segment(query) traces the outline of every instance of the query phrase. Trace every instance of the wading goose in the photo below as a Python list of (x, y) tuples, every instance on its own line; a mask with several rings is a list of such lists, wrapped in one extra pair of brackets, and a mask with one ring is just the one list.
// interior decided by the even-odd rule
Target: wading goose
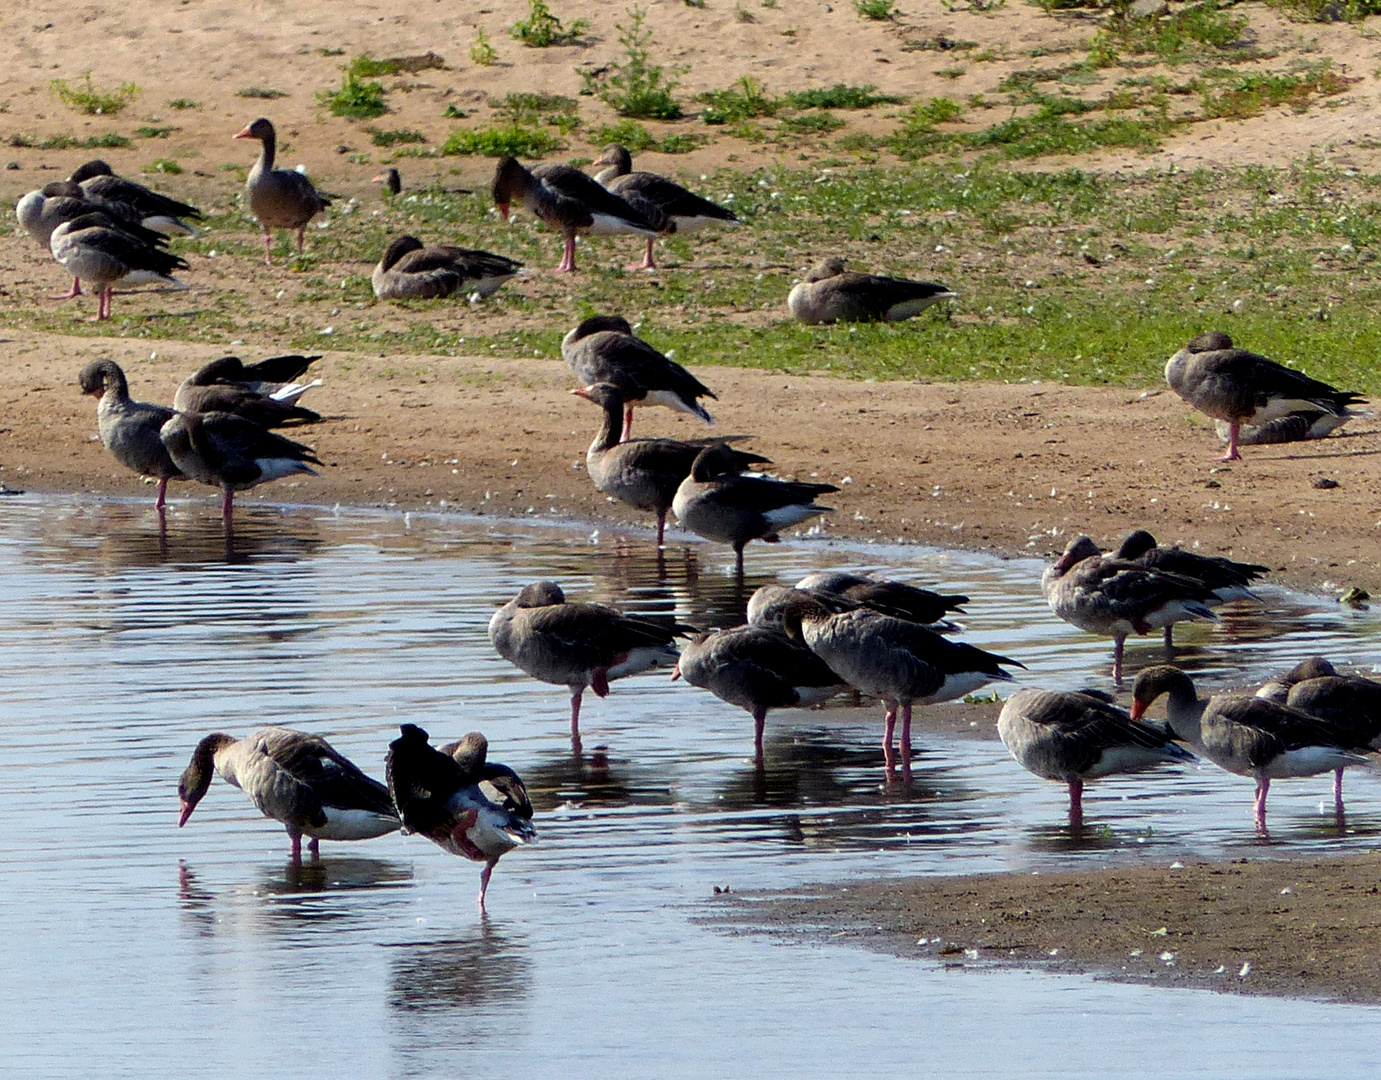
[(623, 317), (606, 315), (587, 318), (562, 338), (562, 355), (568, 367), (584, 387), (606, 382), (617, 386), (623, 395), (625, 410), (622, 440), (630, 437), (634, 408), (660, 406), (696, 417), (711, 425), (715, 422), (698, 400), (701, 396), (717, 400), (717, 396), (687, 370), (635, 335), (630, 324)]
[(810, 325), (839, 322), (900, 321), (913, 317), (937, 302), (957, 295), (941, 284), (845, 271), (845, 260), (833, 257), (823, 261), (810, 271), (805, 279), (790, 290), (787, 300), (789, 311), (797, 321)]
[(235, 356), (223, 357), (210, 361), (185, 381), (183, 385), (206, 386), (217, 384), (233, 385), (254, 394), (266, 396), (283, 403), (294, 404), (309, 390), (323, 384), (319, 378), (307, 383), (298, 382), (321, 355), (285, 354), (268, 358), (248, 365)]
[(119, 208), (125, 208), (147, 228), (167, 235), (182, 234), (196, 236), (199, 230), (182, 219), (200, 220), (204, 216), (197, 208), (159, 193), (139, 183), (117, 176), (106, 162), (97, 159), (86, 163), (73, 172), (68, 180), (79, 185), (89, 199), (116, 208), (117, 216), (125, 216)]
[[(603, 408), (604, 419), (600, 430), (587, 451), (587, 471), (597, 490), (639, 510), (655, 513), (657, 517), (657, 543), (660, 549), (664, 542), (665, 521), (680, 483), (690, 472), (695, 459), (707, 446), (732, 443), (748, 436), (732, 436), (714, 439), (678, 440), (663, 438), (643, 438), (620, 442), (620, 432), (624, 414), (624, 397), (619, 387), (608, 383), (599, 383), (590, 387), (577, 389), (570, 392)], [(760, 463), (769, 463), (769, 459), (746, 451), (732, 450), (738, 470)]]
[(426, 247), (416, 237), (405, 235), (392, 241), (373, 272), (372, 285), (378, 299), (420, 299), (443, 298), (458, 293), (488, 297), (521, 270), (523, 263), (487, 252), (446, 245)]
[(50, 247), (53, 257), (76, 278), (94, 287), (98, 297), (97, 321), (110, 319), (114, 285), (134, 285), (159, 282), (184, 291), (188, 287), (172, 275), (173, 270), (190, 266), (180, 257), (145, 243), (114, 223), (104, 214), (90, 213), (60, 224), (52, 233)]
[(381, 171), (371, 182), (381, 184), (381, 195), (387, 200), (400, 194), (402, 190), (402, 184), (399, 170), (395, 167), (388, 167)]
[(782, 613), (782, 626), (787, 636), (806, 645), (849, 685), (862, 692), (882, 699), (885, 707), (884, 758), (889, 775), (894, 767), (893, 731), (899, 709), (902, 717), (901, 755), (904, 772), (909, 772), (911, 755), (910, 730), (913, 706), (957, 699), (993, 681), (1011, 680), (1005, 666), (1025, 667), (1018, 662), (965, 643), (954, 642), (918, 624), (864, 609), (836, 614), (814, 599), (788, 606)]
[(546, 682), (571, 688), (571, 736), (574, 750), (580, 750), (579, 718), (583, 692), (588, 686), (600, 697), (607, 696), (612, 681), (662, 665), (675, 664), (678, 654), (672, 643), (676, 634), (689, 632), (690, 628), (622, 614), (614, 608), (594, 603), (567, 602), (561, 588), (551, 581), (540, 581), (522, 589), (515, 598), (495, 612), (489, 623), (488, 636), (499, 655), (532, 677)]
[(575, 244), (577, 234), (601, 235), (636, 234), (655, 240), (658, 230), (638, 210), (579, 170), (565, 165), (539, 165), (528, 171), (514, 157), (505, 157), (498, 163), (491, 188), (493, 199), (505, 221), (509, 220), (512, 202), (516, 200), (547, 226), (564, 234), (565, 247), (558, 271), (572, 272), (576, 270)]
[[(660, 235), (695, 232), (710, 225), (737, 227), (739, 220), (732, 211), (695, 194), (679, 184), (658, 174), (633, 170), (630, 152), (620, 144), (610, 144), (593, 164), (608, 166), (596, 175), (597, 182), (627, 201), (657, 226)], [(636, 269), (655, 269), (654, 250), (655, 239), (650, 237), (646, 241), (645, 259)]]
[(746, 709), (755, 719), (755, 764), (762, 766), (764, 726), (767, 713), (773, 708), (806, 707), (819, 703), (848, 688), (826, 663), (803, 645), (789, 639), (782, 631), (760, 626), (749, 625), (697, 636), (684, 646), (671, 679), (683, 678), (691, 685), (706, 689), (724, 702)]
[(1368, 760), (1343, 748), (1343, 735), (1335, 727), (1298, 710), (1260, 697), (1244, 694), (1217, 695), (1207, 700), (1199, 699), (1190, 676), (1175, 667), (1164, 665), (1142, 670), (1133, 687), (1132, 719), (1139, 719), (1162, 694), (1169, 694), (1167, 716), (1177, 738), (1188, 743), (1224, 770), (1257, 780), (1254, 814), (1257, 831), (1266, 833), (1266, 801), (1271, 779), (1316, 775), (1363, 763)]
[(1150, 569), (1129, 561), (1104, 556), (1092, 538), (1083, 535), (1070, 542), (1062, 556), (1043, 573), (1041, 583), (1043, 595), (1056, 615), (1080, 629), (1114, 638), (1113, 681), (1121, 684), (1125, 641), (1130, 633), (1142, 635), (1180, 621), (1217, 620), (1209, 605), (1218, 601), (1212, 588), (1195, 578)]
[(389, 745), (386, 768), (388, 788), (405, 830), (427, 837), (448, 852), (486, 864), (481, 872), (478, 908), (484, 913), (487, 888), (498, 858), (519, 846), (535, 842), (538, 836), (532, 822), (533, 810), (522, 781), (510, 767), (487, 761), (488, 739), (476, 731), (438, 750), (430, 745), (428, 733), (416, 725), (403, 724), (400, 736)]
[[(294, 400), (284, 400), (250, 388), (255, 385), (271, 385), (275, 382), (267, 375), (284, 373), (297, 367), (301, 373), (311, 361), (301, 356), (283, 356), (269, 359), (247, 369), (237, 357), (226, 357), (211, 361), (183, 381), (174, 397), (174, 408), (183, 413), (231, 413), (265, 428), (312, 423), (321, 419), (319, 414), (296, 404), (292, 393), (286, 395)], [(298, 397), (309, 387), (290, 384)]]
[(233, 492), (295, 474), (317, 475), (311, 464), (322, 465), (311, 448), (278, 435), (248, 420), (230, 413), (178, 413), (164, 424), (160, 436), (175, 463), (188, 478), (223, 489), (222, 513), (227, 529), (233, 524)]
[[(1344, 748), (1360, 752), (1381, 749), (1381, 683), (1363, 677), (1338, 675), (1326, 659), (1315, 657), (1297, 666), (1285, 679), (1292, 681), (1285, 702), (1288, 706), (1328, 723), (1337, 731)], [(1342, 769), (1340, 765), (1335, 771), (1334, 795), (1336, 808), (1342, 812)]]
[(98, 425), (102, 443), (119, 463), (141, 475), (158, 479), (158, 491), (155, 507), (161, 515), (165, 509), (168, 480), (183, 478), (182, 472), (173, 461), (160, 437), (160, 429), (175, 415), (174, 410), (159, 405), (133, 401), (130, 397), (126, 378), (121, 368), (108, 358), (87, 364), (78, 375), (82, 394), (96, 396), (98, 403)]
[(273, 124), (266, 118), (260, 116), (233, 137), (255, 139), (261, 142), (261, 152), (247, 178), (245, 188), (246, 205), (262, 227), (266, 266), (271, 266), (272, 228), (282, 228), (295, 231), (298, 254), (303, 254), (305, 225), (317, 214), (325, 210), (331, 200), (320, 194), (305, 175), (293, 170), (275, 169), (276, 135)]
[(245, 792), (264, 816), (283, 823), (291, 840), (293, 860), (301, 860), (301, 837), (308, 836), (310, 854), (319, 854), (319, 840), (361, 840), (375, 838), (397, 830), (401, 825), (387, 787), (366, 775), (319, 736), (280, 727), (264, 727), (239, 740), (222, 732), (208, 735), (199, 742), (179, 783), (180, 810), (179, 827), (184, 826), (207, 791), (214, 773)]
[(1017, 762), (1037, 776), (1069, 785), (1071, 828), (1082, 827), (1082, 795), (1084, 782), (1116, 774), (1142, 771), (1164, 763), (1192, 761), (1195, 756), (1176, 744), (1164, 730), (1136, 720), (1097, 691), (1065, 692), (1026, 688), (1013, 693), (999, 714), (998, 731), (1002, 742)]
[(941, 594), (902, 582), (839, 571), (819, 571), (810, 574), (798, 581), (795, 588), (819, 597), (847, 601), (853, 606), (865, 607), (874, 611), (926, 625), (941, 626), (954, 629), (945, 619), (950, 612), (963, 613), (962, 605), (970, 600), (967, 596), (955, 594)]
[(1213, 331), (1198, 335), (1170, 358), (1165, 367), (1165, 379), (1172, 390), (1197, 410), (1229, 425), (1228, 448), (1222, 460), (1239, 460), (1239, 429), (1244, 425), (1262, 426), (1298, 411), (1317, 411), (1342, 417), (1352, 405), (1366, 402), (1357, 393), (1345, 392), (1254, 353), (1235, 347), (1227, 333)]
[(815, 504), (817, 496), (840, 490), (831, 484), (786, 481), (764, 476), (741, 474), (732, 448), (721, 444), (703, 449), (694, 460), (690, 474), (679, 484), (671, 507), (681, 525), (705, 539), (730, 545), (735, 551), (737, 576), (743, 576), (743, 549), (754, 538), (775, 544), (781, 531), (817, 515), (834, 512), (832, 508)]

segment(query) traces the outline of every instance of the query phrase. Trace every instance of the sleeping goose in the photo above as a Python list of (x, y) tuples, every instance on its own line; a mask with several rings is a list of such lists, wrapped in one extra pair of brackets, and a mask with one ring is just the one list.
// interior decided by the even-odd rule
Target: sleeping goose
[[(571, 393), (599, 405), (603, 411), (603, 423), (587, 452), (587, 471), (596, 489), (632, 507), (657, 514), (657, 547), (663, 546), (666, 517), (681, 481), (689, 474), (695, 458), (707, 446), (733, 443), (749, 436), (730, 436), (714, 439), (678, 440), (666, 438), (642, 438), (620, 442), (620, 431), (626, 405), (620, 387), (607, 383), (598, 383), (590, 387), (574, 389)], [(734, 460), (740, 470), (759, 463), (768, 463), (769, 459), (747, 451), (733, 450)]]
[[(620, 144), (610, 144), (593, 164), (608, 166), (596, 175), (597, 182), (627, 201), (657, 226), (661, 235), (695, 232), (710, 225), (738, 226), (739, 220), (732, 211), (699, 196), (673, 181), (658, 174), (633, 170), (630, 152)], [(655, 269), (654, 252), (655, 238), (649, 237), (646, 241), (645, 259), (636, 269)]]
[(297, 382), (322, 355), (282, 354), (249, 364), (234, 356), (222, 357), (208, 362), (183, 384), (207, 386), (219, 383), (237, 386), (253, 394), (262, 395), (287, 404), (294, 404), (309, 390), (323, 384), (319, 378), (306, 383)]
[(402, 724), (400, 736), (390, 744), (386, 762), (387, 787), (405, 830), (427, 837), (448, 852), (485, 864), (480, 876), (479, 911), (484, 914), (487, 888), (498, 858), (517, 847), (535, 842), (538, 836), (532, 823), (533, 809), (521, 780), (512, 768), (487, 761), (488, 739), (476, 731), (438, 750), (430, 745), (428, 732), (413, 724)]
[(848, 601), (852, 604), (935, 628), (954, 628), (946, 620), (949, 613), (963, 613), (962, 605), (970, 600), (967, 596), (955, 594), (941, 594), (907, 583), (840, 571), (816, 571), (798, 581), (794, 588), (822, 597)]
[(101, 442), (119, 463), (139, 474), (158, 479), (158, 490), (155, 508), (162, 515), (165, 509), (167, 485), (170, 479), (181, 479), (184, 475), (173, 461), (160, 437), (160, 429), (175, 415), (174, 410), (159, 405), (133, 401), (130, 397), (126, 378), (121, 368), (113, 360), (103, 359), (87, 364), (78, 375), (82, 394), (96, 396), (98, 403), (98, 423)]
[(1295, 685), (1306, 680), (1338, 675), (1338, 673), (1332, 664), (1324, 658), (1315, 656), (1302, 661), (1288, 672), (1267, 681), (1255, 692), (1259, 696), (1283, 704), (1288, 703), (1289, 694)]
[(562, 357), (583, 387), (607, 382), (620, 388), (626, 403), (622, 440), (630, 437), (634, 408), (658, 405), (696, 417), (711, 425), (715, 422), (698, 400), (701, 396), (718, 400), (716, 395), (687, 370), (635, 335), (632, 326), (621, 316), (606, 315), (587, 318), (564, 336), (562, 343)]
[(52, 233), (50, 247), (53, 257), (78, 280), (85, 281), (96, 289), (98, 300), (97, 321), (110, 319), (114, 285), (119, 284), (133, 285), (160, 282), (185, 291), (188, 287), (172, 275), (173, 270), (190, 266), (181, 257), (144, 243), (102, 213), (89, 213), (62, 223)]
[(564, 252), (557, 271), (576, 272), (575, 242), (578, 233), (593, 235), (637, 234), (655, 240), (658, 230), (646, 217), (627, 202), (579, 170), (566, 165), (539, 165), (527, 170), (512, 156), (499, 160), (491, 188), (493, 199), (505, 221), (509, 220), (511, 204), (516, 199), (530, 212), (549, 227), (562, 232), (565, 238)]
[(488, 252), (446, 245), (425, 246), (415, 237), (407, 235), (392, 240), (372, 274), (373, 291), (378, 299), (420, 299), (443, 298), (458, 293), (487, 297), (522, 269), (522, 263)]
[(204, 216), (197, 208), (159, 193), (139, 183), (117, 176), (106, 162), (96, 159), (82, 165), (70, 175), (69, 180), (79, 185), (87, 197), (99, 203), (117, 207), (126, 207), (146, 228), (168, 235), (177, 234), (198, 235), (198, 230), (182, 219), (189, 218), (199, 221)]
[[(1359, 752), (1381, 749), (1381, 683), (1364, 677), (1340, 675), (1326, 659), (1315, 657), (1301, 663), (1281, 680), (1289, 684), (1284, 704), (1330, 724), (1334, 727), (1344, 748)], [(1341, 813), (1343, 767), (1335, 768), (1334, 792), (1336, 809)], [(1256, 693), (1267, 698), (1271, 683)]]
[(684, 678), (690, 685), (706, 689), (726, 703), (744, 708), (753, 716), (755, 724), (755, 764), (762, 766), (765, 718), (770, 708), (807, 707), (824, 701), (847, 688), (846, 683), (807, 647), (788, 638), (782, 631), (762, 626), (749, 625), (696, 636), (683, 646), (671, 679)]
[(1076, 829), (1082, 827), (1082, 797), (1084, 782), (1120, 773), (1143, 771), (1168, 762), (1191, 762), (1195, 756), (1178, 745), (1161, 729), (1132, 718), (1107, 696), (1095, 691), (1067, 692), (1023, 688), (1006, 700), (997, 721), (1000, 739), (1016, 761), (1038, 777), (1067, 784), (1070, 798), (1070, 825)]
[(1342, 391), (1249, 351), (1235, 347), (1228, 334), (1214, 330), (1197, 336), (1171, 357), (1165, 368), (1165, 379), (1175, 393), (1199, 411), (1229, 425), (1228, 449), (1221, 460), (1239, 460), (1239, 432), (1243, 425), (1261, 426), (1298, 411), (1318, 411), (1342, 417), (1351, 405), (1366, 402), (1356, 393)]
[(707, 540), (728, 544), (735, 550), (737, 576), (743, 577), (743, 549), (754, 538), (775, 544), (781, 531), (817, 515), (834, 512), (832, 508), (815, 504), (815, 497), (840, 490), (834, 485), (780, 480), (772, 477), (742, 474), (733, 449), (721, 443), (705, 448), (695, 458), (689, 475), (679, 484), (671, 507), (681, 525)]
[(1198, 697), (1191, 677), (1177, 668), (1165, 665), (1142, 670), (1134, 684), (1131, 717), (1139, 720), (1159, 697), (1168, 693), (1168, 721), (1177, 738), (1186, 742), (1226, 771), (1254, 778), (1257, 783), (1254, 814), (1257, 831), (1266, 835), (1266, 801), (1271, 779), (1317, 775), (1368, 761), (1343, 747), (1345, 736), (1333, 725), (1290, 707), (1249, 694), (1221, 694), (1205, 700)]
[(376, 838), (401, 828), (388, 788), (369, 777), (319, 736), (281, 727), (264, 727), (239, 740), (229, 734), (213, 733), (200, 740), (179, 782), (180, 812), (179, 827), (184, 826), (208, 790), (214, 773), (246, 793), (263, 815), (284, 824), (291, 841), (291, 858), (300, 861), (302, 836), (309, 837), (309, 853), (319, 854), (319, 840), (359, 840)]
[(1114, 682), (1121, 684), (1125, 640), (1130, 633), (1144, 634), (1180, 621), (1217, 620), (1208, 605), (1216, 601), (1214, 590), (1196, 578), (1150, 569), (1128, 561), (1104, 556), (1091, 537), (1081, 536), (1070, 542), (1062, 556), (1043, 573), (1040, 585), (1049, 605), (1058, 617), (1085, 631), (1114, 637), (1115, 646), (1113, 672)]
[(319, 193), (305, 175), (294, 170), (275, 169), (276, 135), (273, 124), (266, 118), (260, 116), (233, 137), (256, 139), (261, 142), (261, 152), (247, 178), (245, 188), (246, 205), (262, 227), (266, 266), (271, 266), (272, 228), (294, 229), (299, 256), (303, 254), (305, 226), (315, 215), (325, 210), (331, 200)]
[(901, 321), (912, 317), (938, 302), (958, 295), (941, 284), (845, 271), (844, 259), (831, 256), (810, 271), (805, 279), (790, 290), (787, 300), (788, 309), (797, 321), (810, 325), (825, 323), (875, 321)]
[(320, 420), (320, 414), (294, 403), (308, 387), (295, 385), (285, 400), (254, 390), (250, 386), (271, 384), (268, 374), (283, 374), (295, 368), (301, 373), (311, 361), (295, 354), (262, 361), (269, 367), (254, 365), (247, 369), (237, 357), (219, 358), (204, 365), (181, 383), (174, 397), (173, 407), (183, 413), (232, 413), (265, 428), (311, 423)]

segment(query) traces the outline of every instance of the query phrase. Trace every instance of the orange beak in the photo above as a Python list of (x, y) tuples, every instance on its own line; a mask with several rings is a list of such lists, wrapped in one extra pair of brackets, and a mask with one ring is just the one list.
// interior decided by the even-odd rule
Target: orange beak
[(1134, 700), (1130, 710), (1130, 718), (1135, 721), (1142, 719), (1148, 705), (1140, 700)]
[(507, 202), (502, 202), (497, 204), (499, 212), (502, 218), (506, 223), (510, 221), (510, 204)]
[(587, 400), (591, 400), (591, 387), (571, 389), (570, 394), (581, 397)]
[(233, 137), (234, 139), (253, 138), (253, 136), (248, 125)]
[(676, 681), (680, 679), (682, 675), (678, 662), (674, 667), (669, 681)]

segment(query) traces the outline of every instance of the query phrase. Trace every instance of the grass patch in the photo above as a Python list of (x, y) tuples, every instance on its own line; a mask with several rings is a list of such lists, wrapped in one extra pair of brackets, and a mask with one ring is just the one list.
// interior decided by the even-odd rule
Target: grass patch
[(890, 19), (895, 11), (893, 0), (854, 0), (854, 5), (858, 13), (862, 18), (875, 21), (881, 21)]
[(398, 74), (399, 69), (397, 61), (392, 59), (375, 59), (368, 53), (363, 53), (353, 58), (345, 67), (345, 71), (357, 80), (363, 80)]
[(728, 88), (703, 92), (696, 98), (707, 106), (699, 116), (705, 124), (714, 125), (731, 124), (764, 117), (774, 117), (784, 108), (784, 100), (768, 95), (762, 83), (751, 76), (744, 75)]
[(440, 151), (443, 155), (454, 156), (520, 157), (539, 158), (562, 148), (564, 144), (546, 129), (515, 124), (502, 127), (455, 131), (447, 138)]
[(381, 147), (392, 147), (397, 145), (427, 143), (427, 136), (423, 133), (413, 129), (383, 129), (367, 126), (364, 130), (370, 137), (373, 145)]
[(565, 25), (551, 11), (545, 0), (530, 0), (529, 18), (516, 21), (509, 29), (510, 36), (527, 46), (538, 48), (575, 43), (590, 25), (586, 19), (574, 19), (569, 25)]
[[(1090, 47), (1090, 60), (1098, 66), (1111, 66), (1123, 55), (1153, 55), (1162, 62), (1174, 62), (1194, 53), (1223, 52), (1238, 43), (1249, 21), (1245, 15), (1231, 15), (1220, 10), (1215, 0), (1208, 0), (1204, 3), (1194, 4), (1161, 18), (1135, 19), (1118, 12), (1107, 27), (1096, 35)], [(1256, 53), (1242, 49), (1242, 59), (1252, 59)]]
[(1360, 21), (1368, 16), (1381, 14), (1381, 0), (1303, 0), (1271, 0), (1272, 5), (1298, 16), (1319, 22)]
[(110, 91), (97, 90), (92, 80), (91, 73), (86, 72), (79, 83), (70, 83), (62, 79), (53, 79), (50, 84), (52, 90), (62, 103), (80, 113), (88, 115), (116, 115), (137, 98), (142, 91), (137, 85), (131, 82), (125, 83)]
[(126, 148), (133, 144), (129, 137), (115, 133), (110, 133), (82, 138), (78, 138), (66, 133), (61, 133), (49, 136), (30, 135), (23, 133), (15, 133), (9, 137), (8, 143), (11, 147), (47, 150), (80, 149), (115, 149)]
[(341, 89), (333, 92), (325, 91), (318, 94), (317, 101), (334, 115), (351, 119), (372, 119), (385, 114), (388, 110), (384, 100), (384, 86), (376, 81), (364, 81), (347, 68), (343, 77)]
[(502, 100), (491, 99), (490, 104), (501, 117), (516, 125), (534, 127), (542, 123), (556, 128), (565, 135), (579, 125), (578, 103), (572, 98), (561, 95), (525, 92), (507, 94)]
[(882, 104), (902, 104), (904, 98), (880, 93), (874, 85), (857, 86), (838, 83), (831, 87), (786, 93), (785, 100), (793, 107), (799, 109), (815, 108), (828, 109), (863, 109)]
[(149, 139), (160, 138), (167, 138), (173, 132), (180, 129), (178, 127), (169, 126), (144, 125), (134, 129), (134, 137)]
[(244, 98), (273, 100), (287, 97), (289, 93), (275, 89), (257, 86), (251, 86), (235, 92), (236, 96)]
[(688, 153), (709, 141), (707, 136), (697, 133), (672, 133), (659, 138), (641, 124), (631, 120), (624, 120), (612, 125), (603, 125), (589, 133), (589, 142), (600, 147), (616, 142), (633, 153), (652, 151), (668, 154)]
[(1227, 84), (1214, 89), (1204, 91), (1201, 100), (1202, 115), (1206, 118), (1243, 119), (1258, 115), (1267, 108), (1287, 106), (1296, 112), (1305, 112), (1316, 98), (1338, 95), (1359, 79), (1345, 77), (1333, 69), (1330, 61), (1324, 61), (1296, 72), (1247, 74), (1227, 73)]
[(476, 38), (469, 51), (468, 55), (472, 62), (480, 66), (491, 66), (498, 60), (497, 51), (493, 48), (492, 44), (482, 30), (477, 29)]
[(174, 98), (168, 102), (168, 107), (180, 111), (201, 108), (201, 103), (193, 99), (185, 98)]
[(845, 122), (827, 111), (821, 110), (783, 118), (778, 125), (778, 133), (790, 135), (825, 135), (845, 126)]
[(595, 72), (578, 71), (584, 83), (583, 92), (597, 97), (621, 116), (636, 119), (670, 120), (681, 117), (683, 111), (673, 95), (678, 83), (674, 75), (667, 74), (663, 67), (652, 62), (649, 49), (653, 32), (646, 27), (646, 9), (636, 5), (629, 12), (629, 23), (615, 25), (620, 32), (619, 40), (625, 49), (623, 62), (614, 62)]
[(172, 175), (177, 175), (183, 173), (184, 169), (175, 159), (159, 158), (142, 167), (142, 171), (146, 173), (154, 173)]

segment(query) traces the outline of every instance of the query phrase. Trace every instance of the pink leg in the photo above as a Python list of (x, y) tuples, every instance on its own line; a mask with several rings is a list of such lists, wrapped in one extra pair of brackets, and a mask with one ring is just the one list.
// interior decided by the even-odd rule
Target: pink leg
[(296, 235), (296, 243), (299, 256), (304, 255), (305, 237), (305, 227), (298, 229)]
[(642, 262), (631, 266), (632, 269), (645, 269), (650, 270), (657, 269), (654, 258), (654, 250), (655, 238), (647, 238), (646, 243), (645, 259)]
[(1269, 777), (1264, 777), (1258, 780), (1256, 797), (1254, 803), (1254, 817), (1257, 832), (1263, 836), (1268, 835), (1266, 820), (1266, 803), (1270, 782)]
[(562, 259), (557, 268), (557, 272), (577, 272), (575, 250), (576, 242), (574, 234), (567, 234), (565, 241)]
[(1069, 816), (1069, 824), (1071, 831), (1081, 830), (1083, 826), (1082, 809), (1082, 801), (1083, 781), (1080, 777), (1069, 782), (1068, 786), (1070, 799)]
[(307, 846), (309, 852), (314, 858), (319, 856), (319, 839), (315, 837), (310, 838)]
[(165, 510), (166, 504), (166, 491), (168, 482), (168, 478), (164, 477), (159, 480), (158, 490), (155, 509), (161, 513)]
[(63, 294), (55, 294), (50, 298), (57, 299), (70, 299), (84, 295), (81, 287), (79, 278), (74, 277), (72, 286), (68, 292)]
[(1335, 770), (1335, 774), (1333, 790), (1335, 802), (1335, 809), (1338, 813), (1342, 813), (1344, 807), (1342, 791), (1343, 776), (1344, 768), (1339, 768)]
[(573, 752), (578, 755), (581, 751), (581, 741), (579, 729), (579, 719), (584, 687), (577, 687), (572, 689), (571, 700), (571, 714), (570, 729)]
[(109, 319), (110, 315), (111, 301), (113, 294), (113, 290), (108, 286), (97, 291), (98, 308), (94, 321), (103, 321)]
[(1228, 446), (1227, 450), (1220, 459), (1225, 461), (1240, 460), (1240, 453), (1238, 447), (1238, 442), (1240, 430), (1240, 425), (1237, 421), (1230, 424), (1230, 433)]
[(290, 857), (294, 863), (301, 863), (301, 834), (293, 830), (289, 830), (291, 845)]
[(766, 711), (765, 707), (753, 710), (753, 715), (755, 723), (755, 764), (760, 770), (764, 764), (764, 749), (763, 745)]
[(485, 903), (485, 899), (490, 879), (498, 859), (487, 862), (480, 876), (480, 890), (478, 898), (478, 907), (481, 914), (485, 914), (486, 910)]
[(272, 265), (271, 254), (272, 240), (272, 236), (269, 228), (264, 228), (263, 233), (263, 241), (265, 253), (265, 265), (271, 267)]
[(1122, 674), (1125, 640), (1125, 636), (1117, 636), (1115, 639), (1115, 646), (1113, 672), (1113, 677), (1115, 682), (1119, 687), (1122, 683)]
[(893, 745), (893, 739), (896, 717), (896, 710), (891, 706), (885, 704), (885, 728), (883, 740), (883, 747), (886, 772), (890, 778), (895, 766), (895, 753)]
[(634, 411), (632, 406), (625, 406), (624, 423), (620, 439), (620, 442), (626, 442), (630, 439)]
[(222, 513), (225, 526), (230, 527), (233, 523), (233, 489), (229, 487), (224, 488)]

